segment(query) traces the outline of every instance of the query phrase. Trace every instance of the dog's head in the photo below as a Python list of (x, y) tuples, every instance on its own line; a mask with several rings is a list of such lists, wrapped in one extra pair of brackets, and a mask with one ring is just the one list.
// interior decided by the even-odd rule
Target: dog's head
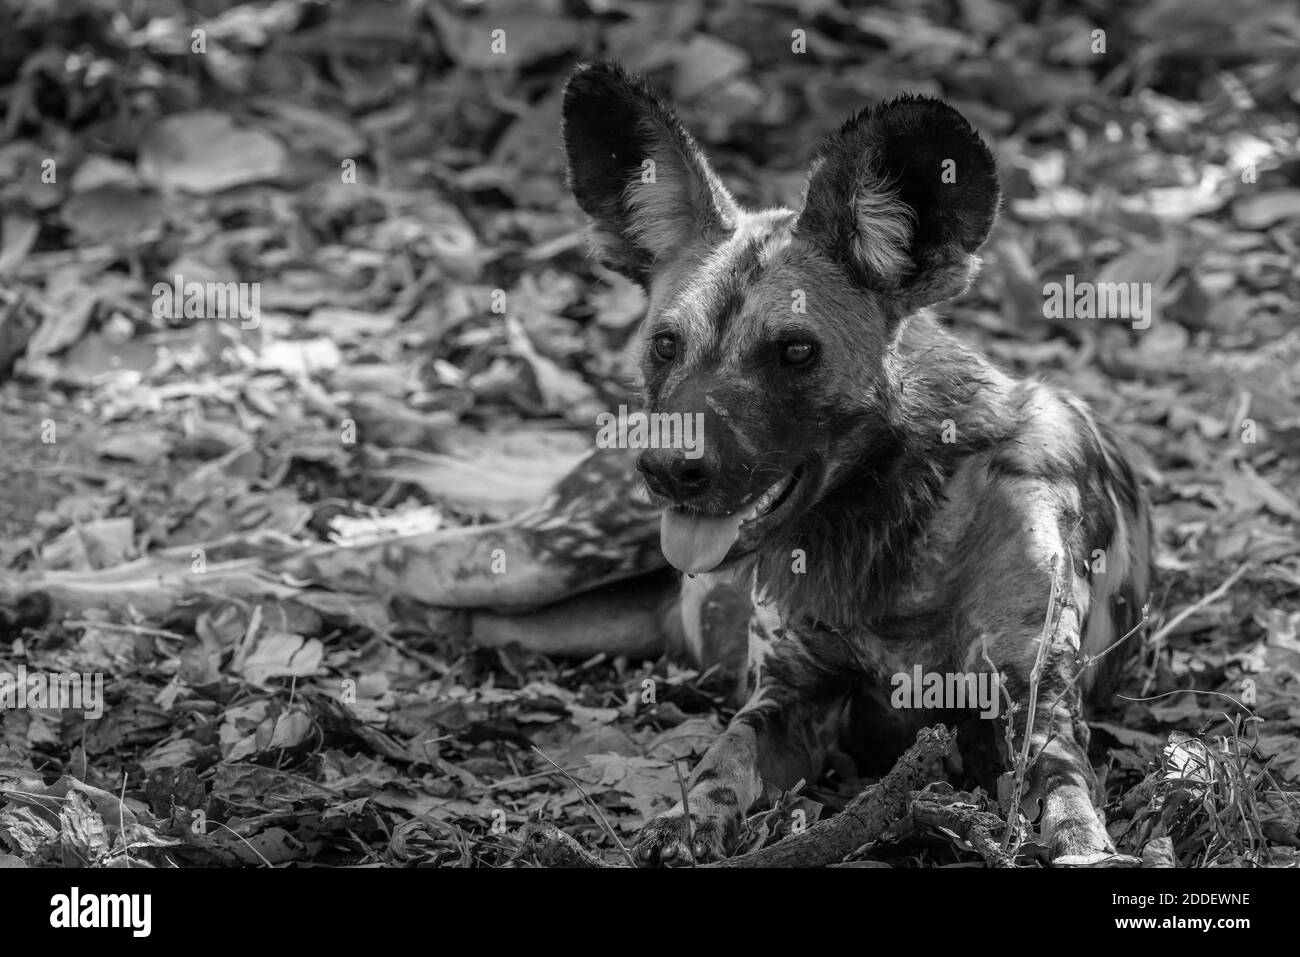
[(702, 455), (680, 448), (646, 448), (638, 462), (647, 484), (663, 508), (662, 544), (668, 561), (683, 571), (702, 572), (751, 553), (814, 506), (890, 437), (892, 399), (900, 387), (891, 357), (900, 326), (910, 315), (965, 288), (978, 268), (976, 254), (993, 224), (1000, 197), (992, 156), (965, 119), (948, 105), (928, 97), (902, 97), (858, 113), (824, 143), (809, 172), (802, 210), (745, 211), (737, 205), (669, 107), (616, 65), (581, 66), (569, 80), (563, 100), (563, 129), (571, 189), (592, 224), (594, 248), (601, 261), (645, 287), (649, 300), (642, 359), (647, 413), (694, 415), (703, 426)]

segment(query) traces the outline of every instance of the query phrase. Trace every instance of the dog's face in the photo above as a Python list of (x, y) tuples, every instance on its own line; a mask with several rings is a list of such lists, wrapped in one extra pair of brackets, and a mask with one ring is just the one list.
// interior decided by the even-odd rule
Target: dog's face
[(649, 298), (642, 357), (647, 412), (692, 415), (703, 425), (701, 449), (647, 448), (638, 465), (663, 512), (662, 545), (669, 562), (685, 572), (704, 572), (758, 551), (891, 440), (894, 398), (900, 385), (892, 347), (905, 317), (964, 288), (979, 265), (975, 256), (995, 218), (1000, 195), (992, 156), (962, 116), (936, 99), (906, 97), (860, 112), (824, 143), (808, 176), (803, 209), (750, 213), (739, 208), (674, 115), (637, 80), (612, 65), (579, 67), (563, 95), (563, 129), (572, 192), (592, 223), (594, 247), (602, 262), (644, 286)]

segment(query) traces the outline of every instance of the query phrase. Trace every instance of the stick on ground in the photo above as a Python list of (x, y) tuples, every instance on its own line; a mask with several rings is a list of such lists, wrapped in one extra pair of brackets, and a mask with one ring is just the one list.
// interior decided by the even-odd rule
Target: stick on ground
[[(773, 845), (748, 854), (703, 866), (708, 867), (820, 867), (835, 863), (859, 847), (876, 839), (894, 822), (908, 815), (912, 793), (925, 785), (935, 764), (950, 751), (956, 734), (940, 724), (919, 732), (915, 743), (903, 754), (885, 777), (856, 796), (840, 813), (800, 834), (790, 836)], [(525, 837), (527, 849), (538, 863), (576, 867), (610, 866), (577, 844), (552, 826), (530, 826)]]

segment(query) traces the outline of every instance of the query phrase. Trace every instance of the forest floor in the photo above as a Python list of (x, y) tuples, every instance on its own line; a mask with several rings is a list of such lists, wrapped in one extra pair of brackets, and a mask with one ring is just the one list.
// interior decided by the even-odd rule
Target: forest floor
[[(558, 129), (558, 91), (573, 62), (607, 56), (650, 75), (673, 99), (743, 204), (796, 203), (813, 145), (859, 107), (906, 90), (945, 96), (995, 145), (1007, 200), (977, 284), (944, 311), (951, 328), (1007, 367), (1075, 390), (1131, 440), (1155, 507), (1158, 575), (1138, 663), (1092, 725), (1113, 835), (1130, 855), (1155, 846), (1180, 866), (1294, 864), (1300, 840), (1300, 426), (1300, 16), (1281, 0), (1222, 3), (1090, 4), (1091, 17), (1005, 0), (846, 9), (834, 1), (703, 4), (601, 3), (602, 15), (573, 19), (574, 4), (413, 4), (205, 3), (206, 21), (157, 0), (148, 24), (82, 0), (57, 6), (19, 0), (0, 13), (0, 595), (34, 572), (108, 569), (155, 550), (268, 533), (302, 544), (382, 527), (450, 527), (503, 517), (527, 500), (517, 483), (500, 490), (458, 487), (422, 455), (478, 437), (531, 435), (568, 455), (593, 440), (595, 416), (628, 381), (624, 349), (645, 309), (638, 289), (587, 258), (581, 217), (564, 188)], [(290, 597), (253, 600), (215, 591), (168, 615), (95, 612), (51, 619), (38, 600), (0, 602), (0, 669), (107, 673), (103, 717), (38, 708), (0, 710), (0, 863), (507, 865), (529, 817), (553, 822), (613, 863), (648, 815), (677, 799), (679, 781), (730, 716), (725, 684), (675, 662), (600, 655), (581, 662), (471, 645), (442, 619), (381, 607), (383, 620)], [(1067, 277), (1152, 283), (1158, 310), (1151, 324), (1045, 317), (1044, 285)], [(177, 278), (261, 283), (259, 324), (171, 315), (154, 286)], [(840, 776), (753, 818), (744, 846), (756, 847), (844, 802), (864, 783)], [(861, 855), (901, 866), (960, 866), (980, 859), (953, 835), (909, 833)], [(517, 458), (522, 478), (548, 474), (537, 442)], [(965, 799), (1003, 817), (996, 794)], [(336, 689), (350, 679), (355, 699), (340, 709)], [(651, 705), (639, 700), (647, 677), (660, 689)]]

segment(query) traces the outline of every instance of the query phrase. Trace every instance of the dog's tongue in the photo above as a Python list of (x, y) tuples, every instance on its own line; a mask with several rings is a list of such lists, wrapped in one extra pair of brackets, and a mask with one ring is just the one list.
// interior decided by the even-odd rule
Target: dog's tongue
[(669, 508), (663, 510), (661, 524), (661, 549), (670, 564), (682, 571), (694, 574), (711, 570), (723, 560), (738, 536), (742, 518), (740, 510), (730, 516), (706, 516)]

